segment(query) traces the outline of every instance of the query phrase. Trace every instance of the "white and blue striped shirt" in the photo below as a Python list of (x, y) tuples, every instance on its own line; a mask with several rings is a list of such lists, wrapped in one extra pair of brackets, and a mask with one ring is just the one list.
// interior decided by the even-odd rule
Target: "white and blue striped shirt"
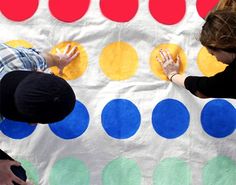
[(28, 49), (23, 47), (13, 48), (5, 44), (0, 43), (0, 80), (1, 80), (3, 76), (9, 72), (16, 70), (38, 71), (43, 71), (47, 69), (47, 65), (46, 61), (40, 54), (40, 52), (35, 49), (31, 48)]

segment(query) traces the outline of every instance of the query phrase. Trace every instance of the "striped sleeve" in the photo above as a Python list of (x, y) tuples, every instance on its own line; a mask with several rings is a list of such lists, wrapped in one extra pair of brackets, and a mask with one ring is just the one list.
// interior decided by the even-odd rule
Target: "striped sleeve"
[(47, 69), (47, 65), (46, 61), (43, 56), (41, 56), (39, 51), (33, 48), (28, 48), (30, 49), (20, 47), (15, 49), (15, 53), (19, 58), (22, 62), (24, 66), (24, 68), (29, 70), (36, 71), (40, 70), (45, 71), (43, 70)]

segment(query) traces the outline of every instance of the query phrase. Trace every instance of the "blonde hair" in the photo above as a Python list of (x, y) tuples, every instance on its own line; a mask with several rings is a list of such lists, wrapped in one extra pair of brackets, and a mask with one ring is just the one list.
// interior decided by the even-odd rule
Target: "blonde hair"
[(226, 10), (236, 11), (236, 0), (220, 0), (218, 4), (217, 5), (215, 10), (225, 10), (228, 9)]
[(225, 10), (217, 10), (212, 12), (207, 16), (206, 21), (202, 28), (202, 30), (200, 36), (200, 41), (203, 46), (213, 49), (217, 50), (218, 49), (236, 53), (236, 11), (231, 11), (227, 9), (223, 9)]

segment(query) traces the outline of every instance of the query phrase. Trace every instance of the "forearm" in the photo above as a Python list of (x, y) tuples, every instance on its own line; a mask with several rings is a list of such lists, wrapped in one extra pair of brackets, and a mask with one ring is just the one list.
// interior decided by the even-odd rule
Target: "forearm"
[(48, 67), (58, 66), (60, 59), (58, 56), (51, 54), (47, 52), (43, 52), (42, 55), (45, 59)]
[(186, 76), (184, 75), (183, 75), (178, 74), (174, 75), (171, 79), (172, 82), (180, 86), (185, 88), (184, 82), (186, 78)]
[[(185, 85), (185, 81), (187, 77), (184, 75), (183, 75), (178, 74), (174, 75), (171, 79), (172, 82), (178, 85), (187, 89), (188, 90), (186, 86)], [(209, 98), (206, 96), (198, 90), (196, 89), (194, 92), (190, 90), (194, 95), (200, 98)]]

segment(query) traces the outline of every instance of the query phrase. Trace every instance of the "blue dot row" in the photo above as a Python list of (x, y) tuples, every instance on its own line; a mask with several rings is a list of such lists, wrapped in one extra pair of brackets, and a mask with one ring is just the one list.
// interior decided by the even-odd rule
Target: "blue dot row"
[[(129, 100), (125, 99), (115, 99), (106, 104), (102, 111), (101, 118), (102, 127), (109, 136), (116, 139), (127, 139), (133, 136), (139, 129), (141, 122), (141, 115), (136, 105)], [(156, 105), (152, 112), (152, 125), (156, 133), (161, 136), (168, 139), (172, 139), (182, 136), (187, 130), (190, 123), (190, 113), (184, 104), (177, 100), (173, 99), (164, 99)], [(207, 103), (203, 108), (201, 112), (201, 124), (204, 131), (209, 135), (216, 138), (223, 138), (233, 133), (236, 126), (236, 112), (234, 106), (224, 99), (216, 99)], [(63, 139), (73, 139), (79, 137), (87, 130), (90, 119), (89, 113), (86, 107), (81, 102), (77, 101), (74, 110), (63, 120), (55, 123), (49, 124), (49, 127), (55, 135)], [(13, 120), (4, 119), (0, 124), (0, 131), (7, 136), (14, 139), (22, 139), (31, 135), (36, 128), (36, 126), (21, 122), (11, 121)]]

